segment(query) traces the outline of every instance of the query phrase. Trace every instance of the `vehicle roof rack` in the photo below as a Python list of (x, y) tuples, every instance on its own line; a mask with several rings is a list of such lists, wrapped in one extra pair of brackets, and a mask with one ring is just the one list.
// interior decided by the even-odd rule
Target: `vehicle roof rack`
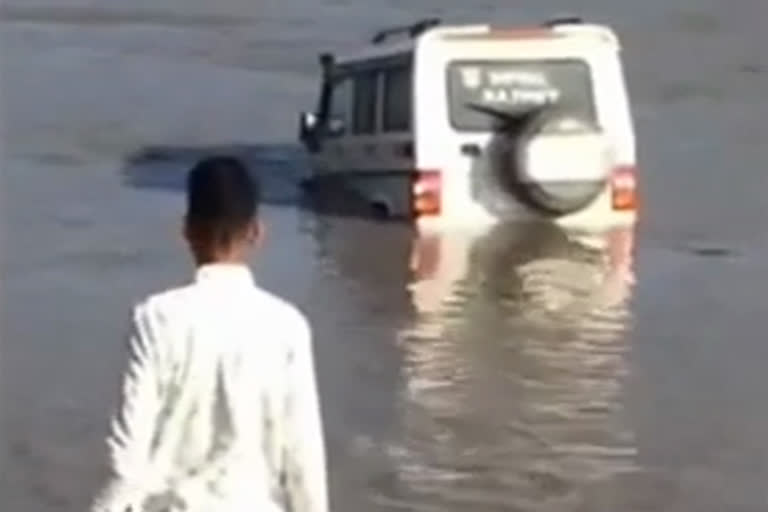
[(584, 24), (584, 19), (576, 15), (561, 15), (548, 20), (542, 24), (546, 27), (554, 27), (559, 25), (578, 24)]
[(394, 35), (405, 34), (412, 38), (416, 37), (431, 28), (440, 24), (441, 20), (438, 18), (426, 18), (415, 23), (406, 25), (390, 27), (379, 31), (372, 37), (371, 42), (373, 44), (381, 44), (389, 37)]

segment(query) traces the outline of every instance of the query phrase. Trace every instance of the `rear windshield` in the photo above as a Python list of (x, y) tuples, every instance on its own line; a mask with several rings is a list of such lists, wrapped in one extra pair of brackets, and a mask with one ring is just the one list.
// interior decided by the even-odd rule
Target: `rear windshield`
[(531, 105), (555, 104), (566, 113), (590, 121), (595, 121), (595, 112), (589, 66), (582, 60), (519, 60), (515, 61), (459, 61), (448, 64), (448, 91), (450, 120), (454, 129), (465, 131), (483, 131), (492, 129), (492, 119), (488, 115), (469, 108), (468, 103), (502, 110), (507, 109), (513, 110)]

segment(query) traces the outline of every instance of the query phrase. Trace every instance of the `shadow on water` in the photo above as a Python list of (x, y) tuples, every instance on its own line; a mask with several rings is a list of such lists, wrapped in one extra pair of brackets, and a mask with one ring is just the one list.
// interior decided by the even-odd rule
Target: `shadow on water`
[(259, 180), (262, 190), (262, 200), (265, 204), (278, 205), (292, 205), (299, 208), (331, 216), (378, 219), (366, 201), (349, 193), (336, 190), (306, 191), (302, 188), (302, 180), (309, 175), (309, 166), (306, 154), (300, 145), (288, 143), (269, 144), (234, 144), (207, 146), (160, 145), (145, 147), (127, 156), (120, 171), (124, 184), (137, 188), (184, 192), (186, 174), (193, 164), (203, 158), (211, 156), (233, 156), (246, 163), (253, 174)]
[(120, 171), (125, 184), (137, 188), (165, 190), (179, 192), (184, 192), (186, 174), (197, 161), (209, 156), (230, 156), (235, 157), (246, 163), (261, 183), (263, 199), (266, 204), (295, 204), (298, 200), (297, 183), (304, 171), (303, 153), (300, 147), (288, 144), (270, 144), (258, 145), (233, 144), (212, 146), (152, 146), (143, 148), (129, 155)]
[[(587, 506), (624, 474), (636, 472), (634, 434), (625, 424), (622, 390), (625, 375), (632, 269), (633, 232), (625, 229), (589, 237), (563, 231), (551, 225), (501, 226), (482, 233), (417, 235), (391, 227), (380, 237), (348, 229), (348, 224), (331, 220), (314, 234), (341, 277), (358, 283), (362, 301), (378, 302), (380, 307), (402, 300), (401, 290), (406, 290), (411, 312), (401, 316), (395, 342), (401, 358), (396, 411), (401, 437), (386, 449), (391, 472), (396, 475), (387, 488), (370, 489), (377, 509), (442, 510), (540, 510), (545, 507)], [(371, 245), (388, 247), (395, 263), (377, 265), (364, 256)]]

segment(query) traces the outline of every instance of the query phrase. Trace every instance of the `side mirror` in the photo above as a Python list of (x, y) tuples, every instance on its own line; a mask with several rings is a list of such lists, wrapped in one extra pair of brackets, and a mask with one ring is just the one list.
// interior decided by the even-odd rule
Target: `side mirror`
[(314, 152), (319, 151), (319, 145), (317, 136), (318, 118), (316, 114), (311, 112), (302, 112), (299, 117), (299, 123), (298, 136), (299, 140), (309, 151)]
[(316, 114), (309, 112), (302, 112), (299, 117), (299, 138), (302, 142), (315, 135), (318, 122)]

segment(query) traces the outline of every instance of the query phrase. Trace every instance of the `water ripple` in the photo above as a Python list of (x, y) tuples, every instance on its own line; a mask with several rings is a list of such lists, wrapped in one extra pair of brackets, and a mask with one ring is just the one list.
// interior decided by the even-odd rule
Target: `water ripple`
[[(441, 300), (426, 300), (418, 318), (400, 335), (404, 361), (403, 378), (407, 383), (402, 403), (405, 438), (397, 457), (399, 477), (413, 494), (412, 505), (418, 511), (421, 503), (440, 504), (442, 510), (538, 510), (581, 502), (589, 485), (635, 469), (634, 435), (622, 425), (622, 381), (627, 373), (624, 357), (628, 348), (625, 334), (630, 316), (625, 304), (629, 292), (628, 262), (610, 255), (631, 254), (624, 248), (616, 252), (616, 245), (632, 243), (626, 235), (607, 240), (607, 250), (588, 249), (556, 229), (537, 226), (492, 232), (466, 242), (466, 267), (443, 269), (414, 286), (417, 310), (421, 292), (431, 284)], [(452, 255), (457, 250), (456, 241), (442, 241), (451, 245)]]

